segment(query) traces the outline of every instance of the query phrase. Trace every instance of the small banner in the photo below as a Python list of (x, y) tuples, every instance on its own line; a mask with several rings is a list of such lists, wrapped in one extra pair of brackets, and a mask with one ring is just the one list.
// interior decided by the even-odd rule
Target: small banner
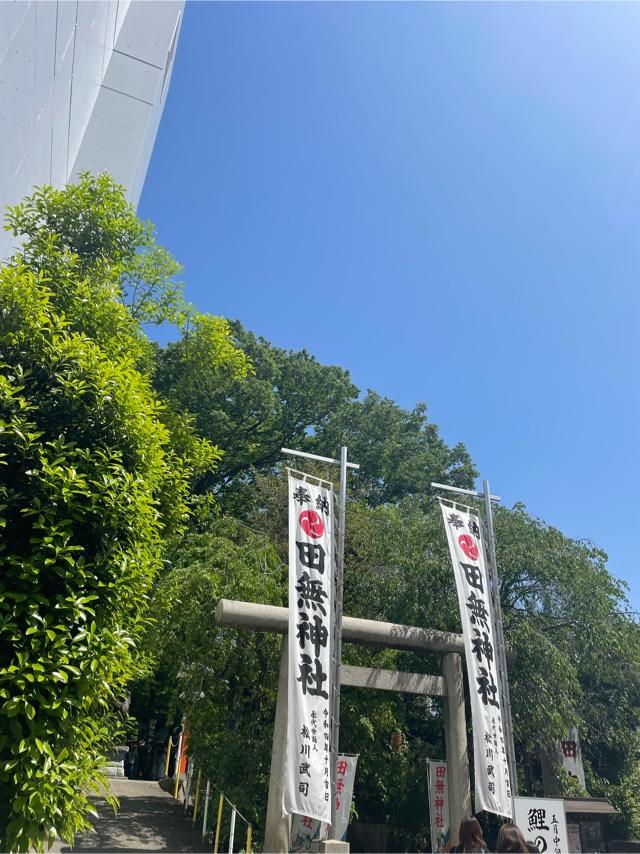
[(358, 755), (348, 755), (340, 754), (336, 763), (336, 826), (333, 831), (332, 835), (335, 840), (345, 840), (349, 824), (353, 795), (355, 777)]
[(563, 800), (557, 799), (514, 797), (514, 821), (521, 830), (526, 840), (534, 843), (540, 853), (547, 852), (547, 854), (565, 854), (576, 849), (569, 847), (565, 814)]
[[(336, 827), (331, 837), (342, 841), (346, 838), (351, 810), (356, 767), (359, 755), (348, 755), (340, 754), (336, 763)], [(312, 842), (325, 838), (328, 829), (327, 825), (310, 817), (294, 814), (292, 818), (289, 852), (304, 852), (310, 850)]]
[(327, 827), (324, 823), (310, 817), (297, 814), (293, 814), (291, 822), (290, 840), (289, 849), (290, 854), (297, 854), (297, 852), (307, 852), (311, 850), (312, 843), (322, 838), (322, 831)]
[(486, 811), (512, 818), (511, 788), (505, 743), (495, 650), (495, 628), (479, 518), (475, 514), (447, 506), (440, 502), (454, 570), (463, 630), (473, 725), (475, 782), (475, 812)]
[(578, 729), (572, 726), (569, 731), (566, 739), (561, 742), (562, 765), (565, 771), (576, 780), (586, 792), (586, 784), (580, 743)]
[(428, 761), (429, 808), (431, 831), (431, 852), (442, 852), (450, 839), (449, 794), (447, 762)]
[(290, 473), (288, 479), (289, 501), (289, 545), (288, 706), (287, 751), (284, 799), (285, 814), (296, 814), (329, 823), (331, 819), (330, 747), (331, 647), (333, 624), (333, 494), (329, 488), (310, 484)]

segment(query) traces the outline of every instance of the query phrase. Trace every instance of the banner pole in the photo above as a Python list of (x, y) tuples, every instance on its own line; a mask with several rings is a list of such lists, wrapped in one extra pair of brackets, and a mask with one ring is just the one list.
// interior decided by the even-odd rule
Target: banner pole
[(164, 775), (165, 778), (168, 777), (168, 773), (169, 769), (171, 755), (172, 739), (171, 735), (169, 735), (167, 747)]
[(188, 761), (188, 765), (186, 773), (185, 797), (184, 804), (184, 811), (185, 815), (187, 814), (190, 796), (191, 796), (191, 787), (192, 775), (193, 769), (191, 761)]
[(498, 646), (498, 663), (500, 671), (500, 687), (506, 733), (507, 756), (511, 780), (512, 797), (518, 796), (518, 788), (513, 729), (505, 646), (498, 574), (490, 488), (488, 480), (483, 480), (483, 493), (487, 528), (489, 565), (492, 585), (492, 596), (496, 626)]
[(232, 811), (230, 825), (229, 850), (228, 848), (229, 854), (233, 854), (234, 838), (235, 834), (235, 830), (236, 816), (237, 812), (235, 806), (232, 805)]
[(216, 827), (214, 845), (213, 850), (214, 854), (218, 854), (223, 812), (224, 802), (224, 795), (221, 791), (219, 798), (218, 810)]
[(200, 788), (201, 776), (201, 770), (199, 770), (197, 776), (196, 789), (194, 803), (194, 807), (192, 820), (192, 824), (194, 827), (197, 818), (199, 801)]
[(174, 792), (174, 799), (178, 799), (180, 780), (180, 773), (181, 757), (183, 741), (183, 736), (185, 728), (185, 720), (183, 716), (181, 730), (179, 736), (176, 757), (176, 764), (174, 772), (175, 783)]
[(203, 816), (202, 833), (201, 837), (203, 841), (206, 835), (206, 831), (208, 815), (209, 806), (210, 790), (210, 781), (206, 780), (205, 798)]
[(348, 462), (347, 457), (347, 447), (342, 445), (340, 456), (339, 515), (338, 547), (337, 551), (335, 593), (334, 658), (333, 667), (333, 707), (332, 711), (333, 725), (330, 760), (331, 811), (331, 829), (332, 835), (336, 826), (336, 765), (339, 752), (340, 708), (340, 669), (341, 663), (343, 588), (346, 512), (346, 495)]

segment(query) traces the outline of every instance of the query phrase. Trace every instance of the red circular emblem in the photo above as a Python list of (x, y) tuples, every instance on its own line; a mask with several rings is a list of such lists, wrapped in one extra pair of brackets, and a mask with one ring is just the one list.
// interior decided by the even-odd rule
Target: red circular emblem
[(304, 510), (299, 517), (299, 523), (303, 531), (311, 538), (316, 539), (322, 536), (324, 532), (324, 525), (321, 517), (315, 510)]
[(462, 550), (468, 558), (474, 561), (478, 559), (479, 553), (478, 547), (473, 537), (467, 534), (463, 534), (459, 536), (458, 541)]

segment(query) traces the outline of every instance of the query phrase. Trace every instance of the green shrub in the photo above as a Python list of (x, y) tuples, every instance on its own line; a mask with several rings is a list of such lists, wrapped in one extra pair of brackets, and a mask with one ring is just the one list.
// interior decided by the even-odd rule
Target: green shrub
[[(111, 179), (83, 177), (78, 186), (61, 190), (43, 189), (9, 215), (14, 232), (28, 236), (22, 248), (0, 272), (0, 523), (3, 533), (0, 550), (0, 849), (8, 850), (42, 849), (56, 834), (71, 842), (76, 831), (89, 826), (87, 794), (100, 784), (106, 755), (121, 731), (118, 703), (129, 681), (140, 672), (140, 656), (136, 648), (146, 622), (148, 592), (162, 560), (163, 542), (181, 529), (188, 514), (189, 481), (194, 472), (212, 465), (219, 452), (190, 434), (185, 419), (168, 418), (142, 369), (152, 351), (122, 293), (127, 270), (154, 269), (154, 243), (138, 244), (149, 236)], [(153, 297), (166, 292), (158, 276)], [(179, 424), (177, 442), (168, 424)]]

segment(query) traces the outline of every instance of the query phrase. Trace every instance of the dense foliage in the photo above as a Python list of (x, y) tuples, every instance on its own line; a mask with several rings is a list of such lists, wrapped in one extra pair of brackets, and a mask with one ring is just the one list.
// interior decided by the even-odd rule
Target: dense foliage
[[(610, 798), (621, 810), (625, 832), (634, 833), (640, 817), (634, 733), (640, 719), (640, 632), (625, 611), (624, 587), (606, 571), (606, 556), (590, 544), (573, 541), (528, 515), (522, 506), (497, 511), (496, 530), (507, 641), (516, 655), (509, 670), (521, 791), (542, 795), (541, 748), (551, 749), (573, 723), (580, 726), (589, 794)], [(265, 587), (261, 574), (248, 572), (241, 592), (233, 577), (211, 568), (219, 583), (196, 597), (184, 566), (194, 546), (203, 550), (191, 566), (221, 566), (221, 540), (214, 549), (200, 533), (187, 534), (179, 567), (170, 570), (160, 589), (170, 589), (183, 606), (172, 609), (172, 649), (180, 648), (179, 669), (192, 674), (189, 683), (181, 683), (178, 703), (200, 732), (234, 732), (252, 749), (238, 752), (228, 765), (219, 749), (194, 742), (195, 755), (219, 786), (231, 791), (241, 806), (257, 815), (259, 828), (264, 815), (267, 787), (255, 773), (266, 774), (275, 699), (277, 652), (270, 646), (270, 659), (259, 658), (265, 644), (250, 633), (215, 630), (210, 619), (215, 599), (224, 596), (262, 602), (285, 601), (286, 488), (281, 475), (261, 475), (254, 484), (254, 507), (234, 536), (247, 544), (261, 533), (280, 553), (280, 583)], [(373, 507), (360, 499), (349, 502), (345, 597), (346, 614), (459, 632), (459, 616), (448, 552), (438, 508), (414, 497)], [(444, 753), (442, 708), (438, 700), (347, 689), (342, 704), (341, 744), (346, 751), (360, 754), (355, 804), (360, 819), (393, 827), (392, 850), (419, 849), (429, 843), (425, 767), (427, 758), (441, 758)], [(371, 664), (421, 672), (439, 672), (436, 657), (390, 651), (377, 653), (347, 644), (343, 653), (348, 664)], [(204, 674), (214, 660), (217, 672), (224, 674), (222, 693), (217, 682), (196, 683), (193, 672)], [(246, 698), (245, 712), (229, 717), (231, 673), (233, 695)], [(581, 794), (572, 780), (559, 772), (556, 784), (561, 794)], [(401, 730), (405, 743), (400, 753), (391, 749), (391, 733)], [(228, 536), (224, 517), (211, 523), (218, 538)], [(166, 604), (158, 597), (155, 612), (165, 614)], [(243, 649), (242, 666), (237, 663), (236, 643)], [(260, 690), (256, 695), (256, 674), (261, 674)]]
[[(151, 278), (145, 316), (159, 318), (163, 308), (176, 303), (172, 282), (163, 282), (159, 271), (176, 272), (110, 179), (84, 176), (78, 185), (63, 190), (43, 189), (9, 213), (10, 224), (23, 246), (0, 272), (0, 524), (4, 532), (0, 549), (0, 702), (4, 722), (0, 735), (0, 846), (4, 851), (41, 847), (57, 833), (67, 840), (87, 823), (87, 791), (99, 783), (106, 755), (121, 728), (117, 708), (130, 680), (141, 671), (136, 649), (146, 620), (148, 591), (159, 568), (166, 543), (181, 532), (189, 512), (191, 479), (213, 465), (219, 454), (207, 441), (196, 438), (185, 419), (168, 418), (143, 368), (153, 362), (153, 350), (124, 299), (130, 270), (141, 284), (147, 269)], [(234, 354), (224, 369), (238, 372), (238, 355), (225, 329), (223, 336)], [(180, 422), (175, 434), (167, 424)]]
[[(431, 480), (471, 487), (477, 474), (464, 446), (447, 447), (421, 405), (410, 412), (370, 391), (361, 397), (343, 372), (317, 364), (308, 354), (285, 353), (234, 324), (236, 338), (256, 365), (256, 375), (246, 384), (231, 382), (193, 394), (173, 363), (182, 345), (169, 346), (160, 358), (156, 383), (170, 399), (175, 394), (203, 433), (214, 428), (228, 448), (223, 469), (199, 482), (198, 490), (216, 492), (221, 510), (262, 533), (279, 553), (282, 568), (278, 594), (284, 603), (287, 530), (286, 491), (277, 449), (284, 444), (332, 454), (345, 442), (363, 469), (350, 477), (344, 607), (352, 615), (458, 631), (460, 626), (452, 573), (440, 515), (432, 499)], [(510, 676), (521, 791), (543, 794), (541, 753), (549, 753), (573, 723), (580, 726), (589, 793), (608, 797), (621, 808), (627, 834), (639, 826), (640, 812), (633, 733), (640, 720), (640, 636), (625, 599), (625, 587), (606, 570), (606, 555), (590, 543), (573, 541), (531, 516), (519, 505), (496, 512), (498, 556), (507, 640), (515, 654)], [(395, 831), (395, 846), (421, 847), (427, 838), (425, 760), (444, 755), (442, 709), (437, 701), (347, 690), (343, 702), (342, 743), (345, 750), (361, 753), (355, 804), (361, 819), (394, 824), (392, 816), (403, 816)], [(195, 759), (213, 772), (217, 784), (230, 790), (245, 809), (264, 817), (266, 785), (259, 786), (253, 772), (253, 756), (264, 773), (271, 735), (271, 727), (257, 726), (249, 710), (232, 724), (251, 747), (250, 754), (239, 754), (230, 765), (194, 741)], [(189, 595), (183, 558), (162, 583), (173, 587), (177, 599), (188, 603), (189, 625), (176, 610), (173, 630), (184, 632), (184, 653), (179, 668), (199, 670), (198, 662), (215, 660), (222, 673), (234, 672), (234, 690), (253, 698), (252, 676), (245, 679), (214, 629), (204, 638), (193, 634), (194, 608), (209, 623), (213, 602)], [(181, 686), (175, 703), (205, 731), (226, 712), (227, 695)], [(345, 660), (437, 673), (438, 660), (389, 651), (379, 655), (347, 645)], [(260, 722), (274, 714), (275, 659), (260, 663), (250, 634), (235, 633), (246, 652), (247, 673), (264, 672)], [(251, 601), (267, 601), (259, 575), (242, 595)], [(571, 779), (558, 772), (555, 787), (563, 794), (581, 794)], [(390, 734), (399, 729), (404, 735), (404, 748), (398, 754), (391, 749)], [(216, 596), (235, 596), (228, 576), (217, 589)], [(197, 533), (190, 532), (182, 544), (187, 555)], [(314, 473), (330, 478), (336, 473), (322, 467)], [(166, 608), (160, 597), (154, 607), (159, 616)], [(211, 566), (219, 559), (220, 550), (209, 553)], [(181, 583), (170, 580), (179, 571)]]
[[(40, 847), (56, 832), (68, 839), (88, 822), (87, 792), (101, 780), (100, 768), (120, 728), (117, 704), (133, 681), (132, 710), (139, 720), (139, 745), (164, 737), (186, 715), (191, 756), (217, 789), (223, 789), (256, 824), (258, 841), (264, 823), (280, 639), (215, 627), (215, 603), (223, 597), (285, 605), (287, 521), (282, 445), (335, 455), (344, 443), (362, 468), (349, 479), (344, 610), (356, 616), (459, 631), (459, 613), (442, 522), (430, 485), (433, 480), (471, 487), (478, 475), (464, 445), (447, 446), (421, 403), (409, 411), (372, 391), (361, 394), (343, 368), (321, 365), (311, 354), (278, 348), (235, 323), (200, 314), (183, 302), (177, 265), (107, 177), (84, 176), (74, 188), (40, 190), (9, 214), (9, 224), (24, 243), (0, 273), (0, 523), (5, 527), (0, 557), (0, 703), (7, 724), (0, 733), (0, 821), (5, 849)], [(640, 635), (621, 584), (608, 572), (606, 555), (589, 542), (571, 540), (517, 506), (497, 510), (495, 522), (506, 638), (513, 651), (510, 680), (521, 791), (542, 795), (541, 753), (547, 755), (572, 723), (580, 727), (589, 794), (609, 797), (622, 811), (622, 830), (628, 835), (640, 833), (640, 783), (635, 732), (640, 724)], [(354, 802), (359, 819), (391, 827), (391, 850), (421, 849), (428, 845), (425, 760), (444, 755), (442, 708), (437, 700), (345, 688), (342, 704), (341, 748), (361, 754)], [(346, 662), (437, 673), (438, 657), (344, 646)], [(150, 343), (142, 328), (168, 320), (176, 325), (175, 340), (163, 347)], [(560, 793), (577, 792), (574, 782), (558, 772), (555, 785)], [(320, 466), (312, 472), (330, 479), (336, 472)]]

